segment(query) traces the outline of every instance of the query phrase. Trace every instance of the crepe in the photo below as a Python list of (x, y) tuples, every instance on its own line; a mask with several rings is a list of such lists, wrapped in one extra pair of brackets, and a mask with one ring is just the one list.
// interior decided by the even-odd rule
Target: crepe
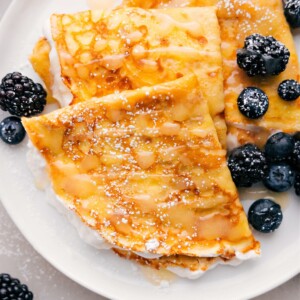
[[(219, 264), (232, 264), (231, 259), (227, 259), (220, 257), (195, 257), (184, 255), (179, 255), (163, 256), (159, 258), (153, 258), (151, 259), (143, 257), (131, 251), (127, 251), (114, 248), (113, 251), (120, 257), (135, 261), (141, 265), (150, 267), (159, 270), (168, 270), (182, 277), (186, 277), (190, 279), (195, 279), (201, 276), (205, 272), (213, 268)], [(232, 265), (237, 265), (240, 263), (238, 262)], [(186, 269), (189, 272), (185, 272)], [(182, 276), (183, 273), (186, 276)]]
[[(72, 104), (87, 100), (94, 96), (99, 97), (118, 91), (128, 90), (174, 80), (192, 72), (197, 74), (201, 87), (201, 91), (209, 101), (209, 108), (217, 129), (221, 142), (225, 145), (226, 133), (226, 128), (224, 120), (224, 111), (222, 61), (220, 49), (220, 40), (219, 27), (214, 7), (208, 8), (196, 8), (157, 10), (145, 10), (134, 8), (119, 9), (112, 11), (87, 11), (75, 14), (63, 15), (52, 15), (51, 20), (51, 28), (53, 41), (52, 50), (58, 54), (62, 80), (72, 93), (74, 98)], [(42, 64), (40, 57), (44, 58), (47, 40), (43, 40), (42, 44), (36, 46), (31, 59)], [(34, 64), (35, 69), (42, 78), (51, 77), (49, 67), (41, 68)]]
[[(220, 23), (221, 30), (225, 99), (225, 118), (228, 126), (229, 138), (229, 148), (237, 144), (244, 144), (250, 142), (263, 146), (270, 133), (276, 131), (281, 130), (290, 133), (300, 130), (300, 98), (293, 102), (287, 102), (282, 100), (277, 93), (277, 88), (282, 81), (288, 79), (293, 79), (299, 81), (299, 67), (297, 54), (292, 35), (283, 13), (282, 0), (272, 0), (268, 1), (258, 0), (250, 0), (246, 1), (240, 0), (183, 0), (159, 1), (155, 0), (149, 1), (131, 0), (125, 1), (124, 5), (156, 8), (160, 7), (175, 7), (216, 5), (218, 18)], [(248, 77), (245, 72), (238, 67), (236, 61), (236, 53), (237, 49), (242, 48), (245, 38), (253, 33), (258, 33), (266, 36), (271, 35), (286, 45), (291, 54), (290, 60), (285, 71), (278, 76), (258, 77)], [(248, 119), (241, 114), (237, 106), (237, 99), (242, 90), (250, 86), (260, 87), (269, 97), (270, 105), (266, 114), (258, 120), (252, 120)]]
[[(207, 265), (213, 256), (228, 260), (251, 253), (259, 254), (259, 244), (255, 240), (249, 228), (246, 216), (239, 201), (237, 192), (226, 163), (226, 152), (221, 148), (213, 122), (210, 116), (206, 98), (202, 96), (201, 89), (195, 75), (190, 75), (168, 83), (110, 95), (63, 108), (47, 115), (22, 120), (30, 139), (46, 160), (53, 188), (57, 196), (80, 217), (83, 223), (95, 230), (118, 251), (127, 251), (160, 255), (160, 265), (181, 265), (181, 261), (190, 260), (184, 256), (195, 257), (186, 266), (192, 270), (197, 263), (200, 269), (204, 265), (199, 263), (199, 258), (206, 258)], [(178, 260), (171, 256), (179, 256)]]

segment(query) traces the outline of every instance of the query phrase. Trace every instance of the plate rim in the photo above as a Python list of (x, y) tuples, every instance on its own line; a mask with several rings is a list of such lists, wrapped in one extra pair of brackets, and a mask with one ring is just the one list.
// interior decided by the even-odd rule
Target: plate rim
[[(20, 225), (18, 221), (14, 216), (13, 211), (9, 209), (8, 205), (6, 204), (9, 200), (4, 195), (3, 189), (7, 188), (3, 186), (0, 179), (0, 200), (7, 213), (13, 222), (21, 233), (37, 253), (42, 257), (56, 269), (63, 274), (81, 286), (97, 294), (105, 297), (109, 299), (121, 299), (121, 293), (116, 293), (115, 295), (109, 294), (103, 286), (99, 286), (96, 288), (84, 281), (74, 275), (65, 268), (54, 261), (49, 254), (45, 253), (40, 248), (38, 244)], [(270, 291), (286, 282), (300, 273), (300, 265), (294, 264), (289, 264), (294, 267), (290, 272), (278, 277), (278, 279), (273, 281), (261, 288), (255, 291), (250, 294), (245, 295), (241, 295), (241, 300), (242, 297), (253, 298), (261, 295)], [(12, 0), (5, 12), (0, 22), (0, 37), (5, 33), (4, 29), (5, 25), (11, 18), (17, 6), (22, 0)], [(300, 251), (298, 253), (300, 256)]]

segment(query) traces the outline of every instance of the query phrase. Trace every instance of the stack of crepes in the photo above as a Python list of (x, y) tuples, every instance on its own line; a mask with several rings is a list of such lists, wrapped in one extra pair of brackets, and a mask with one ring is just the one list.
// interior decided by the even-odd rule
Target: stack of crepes
[[(193, 279), (218, 263), (234, 263), (259, 255), (260, 249), (251, 232), (226, 162), (226, 119), (229, 135), (234, 136), (237, 142), (257, 141), (264, 136), (254, 132), (269, 132), (279, 128), (286, 131), (299, 130), (299, 101), (293, 104), (279, 101), (272, 88), (284, 79), (298, 78), (298, 65), (292, 38), (282, 12), (281, 1), (220, 1), (215, 7), (216, 1), (130, 1), (112, 11), (86, 11), (74, 14), (53, 15), (45, 37), (38, 42), (31, 57), (32, 64), (47, 86), (50, 95), (49, 102), (55, 99), (64, 107), (46, 115), (22, 120), (31, 141), (46, 161), (52, 188), (58, 200), (77, 215), (83, 226), (87, 226), (103, 239), (107, 245), (120, 255), (157, 268), (164, 268)], [(255, 32), (273, 35), (287, 45), (291, 53), (291, 60), (286, 71), (276, 78), (260, 82), (248, 78), (236, 66), (236, 49), (242, 46), (244, 37)], [(236, 105), (237, 96), (243, 88), (254, 82), (256, 86), (263, 86), (270, 99), (270, 110), (260, 121), (250, 121), (241, 116)], [(290, 114), (282, 113), (288, 109)]]

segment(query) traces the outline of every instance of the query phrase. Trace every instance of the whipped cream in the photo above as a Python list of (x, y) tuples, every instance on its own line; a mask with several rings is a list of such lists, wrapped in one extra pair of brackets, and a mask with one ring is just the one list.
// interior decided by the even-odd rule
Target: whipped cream
[(191, 270), (179, 267), (169, 267), (166, 269), (180, 277), (181, 277), (194, 280), (202, 276), (206, 271), (211, 270), (215, 268), (218, 265), (229, 265), (235, 267), (239, 265), (244, 261), (249, 259), (258, 258), (259, 256), (253, 249), (245, 254), (237, 251), (235, 252), (236, 257), (233, 259), (225, 262), (220, 258), (219, 258), (214, 262), (216, 263), (211, 264), (207, 270), (205, 271), (201, 270), (191, 271)]
[(227, 145), (227, 149), (229, 152), (236, 148), (240, 146), (240, 144), (238, 140), (237, 136), (231, 133), (228, 133), (227, 135), (227, 139), (226, 141)]
[(50, 45), (51, 49), (49, 56), (50, 60), (50, 71), (53, 77), (52, 94), (55, 99), (60, 103), (61, 107), (63, 107), (67, 106), (72, 102), (73, 98), (73, 96), (71, 92), (68, 88), (63, 82), (62, 78), (61, 77), (61, 67), (58, 54), (55, 45), (55, 43), (52, 36), (50, 18), (49, 21), (45, 23), (44, 28), (44, 34)]

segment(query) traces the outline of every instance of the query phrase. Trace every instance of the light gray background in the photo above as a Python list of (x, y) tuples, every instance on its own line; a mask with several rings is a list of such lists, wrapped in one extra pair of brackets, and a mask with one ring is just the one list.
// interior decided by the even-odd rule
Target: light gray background
[[(105, 300), (104, 298), (93, 293), (78, 285), (56, 270), (39, 255), (24, 238), (14, 224), (7, 214), (0, 202), (0, 273), (6, 272), (11, 274), (16, 277), (20, 278), (22, 282), (26, 283), (34, 293), (36, 300)], [(254, 300), (300, 300), (300, 274), (286, 283), (279, 287), (259, 297)], [(0, 0), (0, 20), (11, 1), (12, 0)], [(1, 41), (3, 44), (5, 41)]]

